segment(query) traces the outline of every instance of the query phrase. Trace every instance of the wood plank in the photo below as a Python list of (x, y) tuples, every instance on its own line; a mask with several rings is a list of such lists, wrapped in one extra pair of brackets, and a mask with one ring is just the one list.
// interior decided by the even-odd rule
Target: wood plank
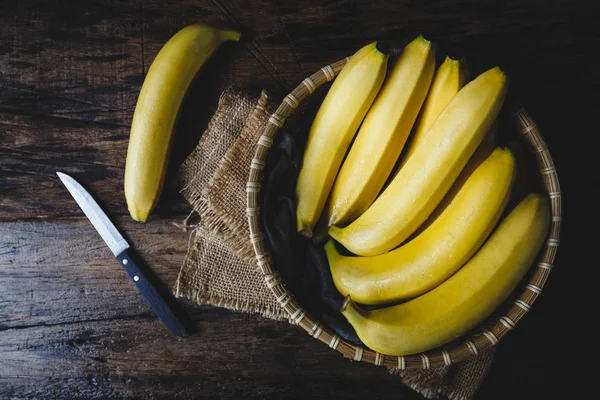
[(26, 397), (43, 398), (96, 398), (106, 396), (112, 398), (224, 398), (229, 399), (250, 398), (327, 397), (333, 394), (342, 398), (417, 399), (421, 397), (403, 385), (397, 377), (390, 376), (385, 369), (345, 360), (326, 346), (310, 338), (300, 328), (254, 316), (229, 312), (225, 314), (208, 312), (198, 315), (199, 333), (186, 339), (177, 338), (164, 331), (158, 323), (139, 318), (20, 329), (11, 329), (0, 332), (0, 398)]
[(66, 7), (53, 2), (29, 1), (25, 2), (4, 2), (0, 8), (0, 67), (2, 71), (0, 97), (0, 127), (3, 136), (0, 145), (0, 156), (4, 160), (0, 177), (0, 218), (9, 219), (64, 215), (76, 215), (54, 175), (56, 169), (68, 172), (85, 172), (86, 181), (110, 204), (110, 210), (124, 210), (121, 185), (128, 127), (142, 78), (142, 62), (139, 32), (139, 16), (133, 4), (101, 2), (87, 5), (76, 2)]
[(0, 7), (0, 58), (2, 93), (0, 104), (1, 111), (29, 115), (49, 115), (86, 121), (105, 120), (119, 125), (134, 105), (142, 76), (141, 44), (139, 34), (139, 16), (132, 4), (101, 2), (84, 5), (76, 2), (67, 7), (62, 7), (54, 2), (34, 1), (4, 2)]
[[(124, 317), (142, 315), (153, 315), (151, 310), (100, 237), (86, 218), (58, 220), (0, 223), (0, 330), (16, 327)], [(123, 216), (115, 219), (116, 224), (145, 262), (146, 266), (157, 275), (168, 291), (172, 288), (187, 250), (188, 235), (171, 223), (181, 222), (184, 217), (170, 219), (156, 218), (145, 224), (136, 223), (128, 217)], [(69, 199), (65, 202), (75, 202)]]
[[(179, 2), (177, 7), (173, 7), (168, 3), (158, 0), (142, 1), (144, 44), (144, 52), (146, 60), (153, 58), (165, 41), (181, 27), (194, 23), (203, 22), (218, 26), (236, 29), (242, 32), (242, 41), (236, 52), (234, 65), (223, 64), (218, 68), (225, 74), (229, 74), (230, 81), (237, 85), (263, 88), (265, 84), (269, 90), (284, 95), (299, 82), (302, 75), (283, 28), (280, 24), (274, 11), (274, 3), (266, 0), (254, 1), (245, 0), (236, 2), (219, 0), (199, 2), (192, 0), (186, 0)], [(259, 10), (261, 11), (260, 17), (256, 18)]]

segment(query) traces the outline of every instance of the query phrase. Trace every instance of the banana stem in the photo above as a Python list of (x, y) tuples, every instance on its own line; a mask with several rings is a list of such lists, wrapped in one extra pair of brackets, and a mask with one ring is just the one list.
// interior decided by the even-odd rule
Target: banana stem
[(360, 308), (354, 303), (349, 295), (347, 295), (340, 309), (340, 311), (345, 317), (352, 326), (359, 326), (357, 325), (360, 321), (364, 321), (367, 318), (368, 312)]

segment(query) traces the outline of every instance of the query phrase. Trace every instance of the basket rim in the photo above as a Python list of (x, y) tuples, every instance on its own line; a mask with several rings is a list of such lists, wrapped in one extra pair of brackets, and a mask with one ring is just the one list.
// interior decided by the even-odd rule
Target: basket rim
[[(257, 264), (269, 288), (282, 308), (287, 312), (291, 321), (299, 325), (313, 337), (327, 344), (347, 358), (380, 366), (386, 366), (402, 370), (411, 369), (427, 369), (440, 366), (446, 366), (476, 356), (480, 352), (497, 344), (526, 314), (542, 291), (554, 263), (559, 243), (560, 230), (562, 221), (562, 196), (556, 168), (546, 143), (536, 124), (521, 105), (517, 105), (514, 114), (520, 132), (530, 144), (534, 153), (551, 206), (552, 217), (550, 227), (544, 245), (535, 262), (536, 267), (523, 289), (516, 288), (495, 312), (513, 303), (500, 317), (494, 313), (481, 323), (475, 330), (481, 332), (460, 337), (457, 344), (447, 344), (425, 352), (403, 356), (389, 356), (374, 351), (366, 347), (348, 343), (315, 318), (311, 317), (305, 309), (297, 303), (273, 265), (268, 249), (264, 242), (263, 229), (259, 218), (261, 186), (266, 157), (273, 143), (274, 137), (284, 125), (287, 118), (305, 99), (326, 83), (332, 81), (347, 63), (350, 57), (346, 58), (323, 67), (305, 79), (291, 92), (285, 97), (275, 112), (271, 115), (257, 144), (246, 187), (247, 197), (247, 214), (250, 231), (250, 239), (253, 245)], [(510, 299), (515, 293), (519, 294), (515, 301)], [(527, 272), (531, 273), (532, 267)]]

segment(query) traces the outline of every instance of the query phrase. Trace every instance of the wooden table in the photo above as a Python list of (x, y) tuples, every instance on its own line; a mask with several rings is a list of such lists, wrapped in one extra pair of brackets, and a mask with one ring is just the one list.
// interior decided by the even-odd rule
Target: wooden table
[[(231, 83), (257, 93), (265, 87), (276, 100), (317, 68), (352, 53), (358, 46), (381, 37), (398, 46), (419, 31), (479, 54), (488, 62), (501, 65), (511, 76), (513, 86), (544, 132), (557, 164), (566, 200), (565, 221), (576, 221), (589, 215), (580, 208), (569, 208), (569, 199), (583, 196), (576, 185), (595, 173), (579, 164), (583, 138), (596, 134), (585, 119), (599, 112), (598, 102), (584, 99), (600, 89), (600, 74), (590, 61), (600, 41), (593, 28), (600, 10), (596, 2), (527, 0), (493, 1), (440, 1), (429, 5), (414, 1), (343, 1), (331, 2), (208, 0), (160, 1), (155, 0), (83, 1), (3, 0), (0, 6), (0, 398), (290, 398), (421, 398), (383, 369), (348, 361), (296, 328), (256, 316), (185, 304), (200, 330), (188, 340), (175, 338), (160, 324), (54, 174), (59, 169), (84, 182), (168, 288), (174, 283), (187, 248), (188, 235), (173, 225), (190, 211), (170, 178), (155, 216), (143, 226), (128, 217), (123, 192), (123, 173), (131, 119), (141, 83), (155, 55), (170, 36), (189, 23), (204, 22), (243, 29), (245, 42), (223, 47), (193, 87), (180, 120), (170, 175), (194, 146), (216, 106), (219, 93)], [(580, 251), (568, 240), (577, 222), (566, 223), (557, 266), (533, 311), (501, 344), (491, 373), (479, 395), (480, 399), (517, 397), (540, 398), (568, 386), (573, 394), (585, 378), (560, 365), (579, 365), (573, 349), (586, 352), (576, 328), (592, 309), (580, 296), (586, 294), (581, 277)]]

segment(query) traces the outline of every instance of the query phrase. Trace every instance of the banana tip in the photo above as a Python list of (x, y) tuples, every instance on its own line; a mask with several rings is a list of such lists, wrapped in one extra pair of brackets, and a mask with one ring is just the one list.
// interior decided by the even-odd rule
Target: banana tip
[(147, 218), (140, 217), (132, 215), (131, 216), (131, 217), (134, 221), (142, 223), (145, 223), (147, 220)]
[(135, 207), (128, 207), (128, 209), (130, 216), (134, 221), (139, 222), (145, 223), (147, 220), (149, 214), (148, 212), (144, 212), (140, 210)]
[(435, 38), (434, 38), (432, 34), (430, 33), (424, 34), (426, 33), (421, 33), (417, 38), (426, 42), (429, 43), (433, 42)]
[(385, 55), (388, 55), (390, 50), (390, 48), (389, 44), (385, 41), (377, 41), (376, 43), (376, 47), (378, 51)]
[(238, 42), (241, 38), (241, 32), (235, 31), (228, 31), (228, 38), (231, 42), (232, 41)]
[(350, 295), (347, 295), (344, 300), (340, 308), (340, 312), (344, 312), (349, 304), (351, 300)]
[(300, 230), (299, 233), (303, 238), (308, 239), (312, 238), (313, 236), (313, 231), (308, 228), (304, 228)]
[(147, 216), (143, 217), (144, 216), (132, 215), (131, 216), (131, 217), (134, 221), (142, 223), (145, 223), (147, 220)]
[(447, 55), (448, 59), (449, 59), (454, 62), (463, 62), (465, 59), (464, 51), (463, 53), (462, 51), (457, 49), (454, 49)]

